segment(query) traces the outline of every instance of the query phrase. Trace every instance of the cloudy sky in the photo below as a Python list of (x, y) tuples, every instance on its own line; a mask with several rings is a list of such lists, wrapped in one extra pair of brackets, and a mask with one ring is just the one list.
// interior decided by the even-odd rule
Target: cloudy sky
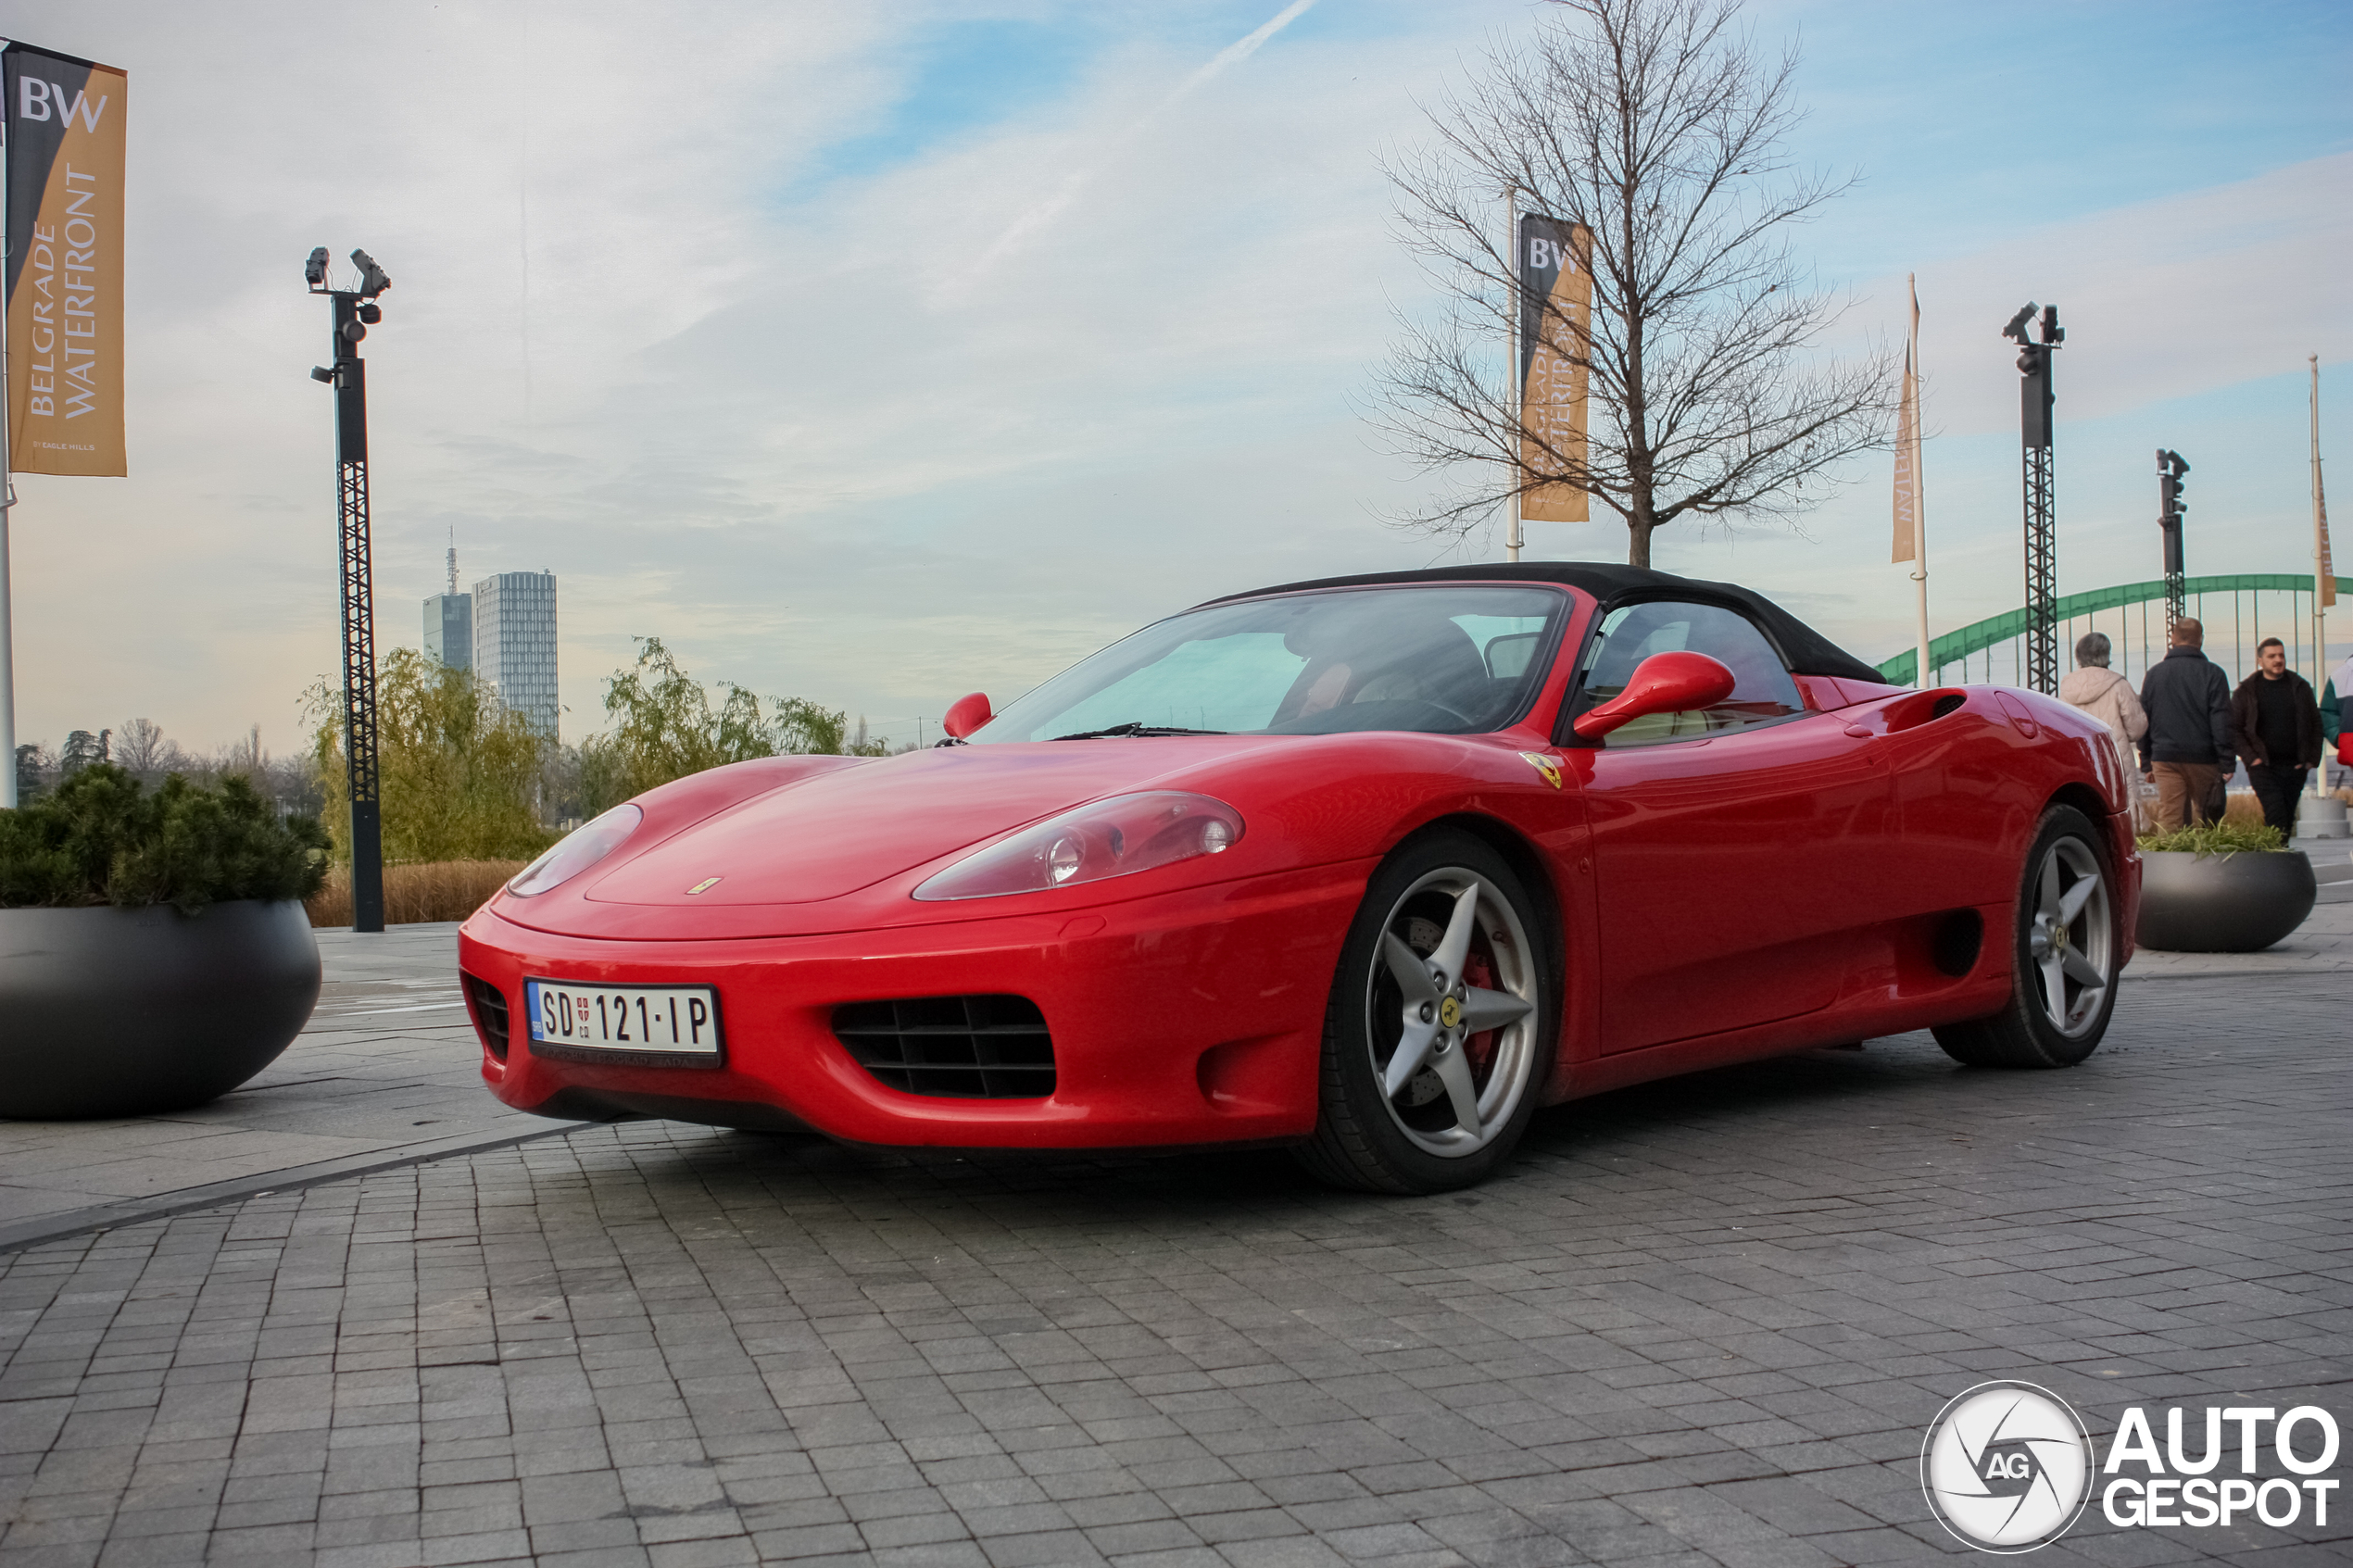
[[(330, 395), (306, 375), (327, 353), (327, 313), (299, 282), (308, 249), (368, 247), (396, 279), (369, 355), (380, 642), (414, 646), (453, 531), (464, 578), (545, 567), (560, 577), (566, 736), (599, 727), (601, 680), (654, 633), (698, 674), (842, 706), (898, 735), (975, 687), (1003, 700), (1133, 625), (1220, 592), (1308, 576), (1501, 555), (1493, 537), (1453, 547), (1384, 526), (1417, 482), (1383, 453), (1363, 416), (1398, 312), (1425, 309), (1428, 287), (1396, 243), (1378, 157), (1425, 137), (1424, 105), (1531, 22), (1528, 0), (917, 0), (674, 5), (0, 0), (0, 31), (131, 71), (129, 480), (19, 479), (13, 555), (20, 739), (145, 717), (207, 748), (257, 723), (273, 751), (301, 744), (300, 691), (337, 664)], [(2157, 575), (2152, 448), (2192, 458), (2192, 571), (2309, 570), (2304, 357), (2322, 356), (2324, 449), (2353, 453), (2353, 11), (2337, 0), (2222, 4), (1760, 0), (1749, 13), (1761, 40), (1801, 44), (1799, 159), (1865, 177), (1797, 242), (1825, 283), (1854, 293), (1848, 333), (1898, 331), (1907, 270), (1923, 299), (1934, 623), (1940, 633), (2021, 601), (2015, 374), (1998, 328), (2027, 299), (2059, 302), (2070, 335), (2059, 367), (2060, 581), (2068, 592)], [(1664, 532), (1659, 565), (1763, 586), (1873, 660), (1908, 643), (1909, 582), (1886, 561), (1888, 465), (1878, 458), (1801, 528)], [(1623, 559), (1622, 528), (1533, 524), (1532, 555)]]

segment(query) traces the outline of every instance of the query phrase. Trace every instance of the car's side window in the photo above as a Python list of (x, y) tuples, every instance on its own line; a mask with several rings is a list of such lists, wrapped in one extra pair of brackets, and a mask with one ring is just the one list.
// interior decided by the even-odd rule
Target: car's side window
[(1619, 694), (1642, 660), (1658, 652), (1688, 649), (1718, 659), (1732, 671), (1737, 682), (1730, 697), (1705, 709), (1645, 716), (1611, 732), (1603, 744), (1614, 748), (1680, 740), (1777, 720), (1804, 711), (1804, 700), (1778, 654), (1753, 623), (1734, 611), (1707, 604), (1655, 600), (1610, 610), (1588, 647), (1574, 710), (1580, 712)]

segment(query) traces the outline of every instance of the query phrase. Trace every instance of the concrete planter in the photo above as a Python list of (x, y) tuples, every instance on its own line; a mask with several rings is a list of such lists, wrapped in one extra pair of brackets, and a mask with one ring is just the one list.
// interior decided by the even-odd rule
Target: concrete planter
[(2142, 851), (2143, 879), (2136, 934), (2138, 945), (2158, 950), (2192, 952), (2252, 952), (2270, 947), (2296, 929), (2312, 909), (2318, 889), (2310, 862), (2301, 851), (2253, 851), (2219, 855)]
[(2353, 830), (2348, 830), (2347, 802), (2332, 795), (2316, 798), (2305, 796), (2299, 802), (2298, 836), (2317, 838), (2344, 838), (2353, 835)]
[(309, 1018), (321, 986), (321, 962), (302, 904), (247, 900), (215, 904), (193, 918), (170, 908), (0, 909), (0, 1117), (24, 1119), (118, 1117), (189, 1108), (215, 1098), (254, 1076), (282, 1053)]

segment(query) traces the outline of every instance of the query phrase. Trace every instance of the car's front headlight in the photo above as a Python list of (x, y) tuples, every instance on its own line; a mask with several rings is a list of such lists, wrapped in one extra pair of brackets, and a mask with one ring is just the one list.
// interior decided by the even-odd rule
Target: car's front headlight
[(509, 882), (505, 891), (518, 897), (528, 897), (547, 891), (594, 866), (611, 853), (634, 832), (643, 819), (643, 810), (633, 803), (613, 808), (568, 834)]
[(967, 857), (917, 886), (912, 897), (927, 901), (995, 897), (1050, 889), (1126, 875), (1227, 849), (1243, 835), (1244, 821), (1232, 807), (1212, 797), (1189, 792), (1151, 791), (1108, 798), (1059, 815)]

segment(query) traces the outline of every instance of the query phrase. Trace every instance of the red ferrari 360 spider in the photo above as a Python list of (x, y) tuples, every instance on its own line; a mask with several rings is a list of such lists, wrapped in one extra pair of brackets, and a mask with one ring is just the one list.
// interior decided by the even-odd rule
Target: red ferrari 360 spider
[(796, 755), (720, 768), (657, 788), (571, 834), (465, 923), (459, 964), (489, 1085), (510, 1106), (568, 1119), (647, 1115), (901, 1146), (1068, 1148), (1286, 1144), (1324, 1178), (1379, 1191), (1427, 1192), (1476, 1182), (1498, 1167), (1540, 1106), (1694, 1069), (1924, 1027), (1966, 1064), (2050, 1068), (2089, 1056), (2109, 1020), (2139, 886), (2126, 784), (2105, 730), (2064, 704), (2016, 689), (1898, 689), (1751, 590), (1615, 566), (1524, 563), (1294, 583), (1206, 603), (1120, 640), (993, 714), (979, 695), (956, 705), (941, 746), (883, 759)]

